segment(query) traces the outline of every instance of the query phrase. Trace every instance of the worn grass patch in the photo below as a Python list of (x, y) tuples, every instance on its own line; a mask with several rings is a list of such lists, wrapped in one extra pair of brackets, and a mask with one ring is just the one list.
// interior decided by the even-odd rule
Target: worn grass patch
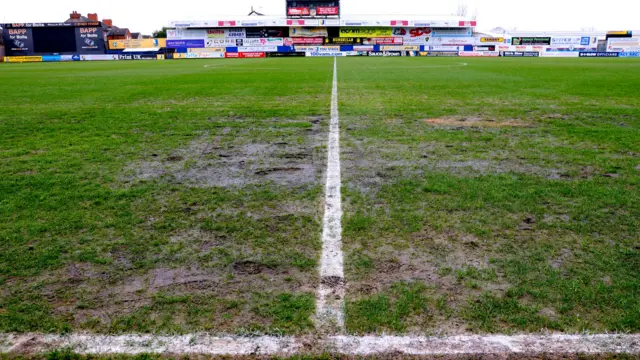
[[(395, 68), (425, 59), (376, 59), (375, 75), (360, 64), (365, 59), (340, 59), (340, 106), (342, 126), (344, 221), (348, 329), (358, 333), (402, 332), (434, 334), (564, 332), (640, 332), (640, 190), (640, 110), (640, 72), (635, 61), (584, 62), (573, 60), (491, 62), (471, 59), (467, 67), (401, 72)], [(412, 294), (422, 306), (415, 308), (402, 305), (402, 298)], [(446, 63), (452, 60), (438, 59), (434, 63)]]

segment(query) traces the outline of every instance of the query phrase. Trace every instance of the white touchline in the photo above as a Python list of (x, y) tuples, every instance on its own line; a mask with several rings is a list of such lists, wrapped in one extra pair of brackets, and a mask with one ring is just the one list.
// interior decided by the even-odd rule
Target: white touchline
[(433, 337), (369, 336), (362, 337), (342, 336), (331, 336), (323, 338), (307, 337), (218, 337), (205, 334), (197, 334), (176, 336), (126, 335), (117, 336), (72, 334), (67, 335), (19, 334), (0, 334), (0, 353), (40, 353), (60, 349), (66, 349), (79, 354), (137, 354), (144, 353), (167, 354), (252, 355), (285, 355), (324, 352), (352, 355), (369, 355), (393, 353), (416, 355), (495, 354), (536, 354), (540, 353), (571, 354), (577, 353), (590, 354), (621, 353), (640, 354), (640, 334), (560, 335), (524, 335), (506, 336), (502, 335), (476, 336)]
[(316, 307), (316, 325), (321, 331), (330, 332), (344, 332), (344, 295), (345, 297), (342, 244), (342, 231), (341, 220), (342, 216), (341, 195), (340, 139), (338, 104), (337, 58), (334, 58), (333, 81), (331, 101), (331, 115), (328, 144), (328, 154), (326, 178), (325, 210), (323, 222), (321, 263), (319, 271), (321, 280), (318, 289)]

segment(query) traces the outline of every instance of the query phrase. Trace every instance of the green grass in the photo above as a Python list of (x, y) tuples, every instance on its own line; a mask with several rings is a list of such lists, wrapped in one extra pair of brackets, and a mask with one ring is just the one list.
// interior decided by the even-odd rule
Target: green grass
[[(319, 255), (324, 159), (325, 118), (330, 101), (332, 62), (326, 58), (308, 61), (224, 62), (224, 68), (204, 68), (205, 62), (138, 62), (17, 65), (1, 67), (0, 108), (0, 332), (56, 332), (79, 331), (118, 333), (130, 332), (179, 333), (205, 331), (234, 333), (248, 330), (269, 333), (300, 333), (312, 330), (313, 291), (298, 292), (303, 285), (315, 283), (317, 260)], [(291, 176), (285, 171), (256, 175), (259, 170), (303, 165), (317, 172), (282, 183)]]
[[(360, 333), (398, 332), (448, 334), (468, 332), (492, 333), (537, 332), (543, 329), (568, 332), (595, 331), (639, 332), (640, 328), (640, 128), (640, 69), (637, 61), (587, 61), (559, 59), (464, 59), (468, 66), (448, 67), (461, 59), (366, 59), (368, 66), (363, 66), (364, 58), (339, 60), (344, 192), (344, 236), (347, 284), (347, 324), (349, 331)], [(397, 287), (419, 287), (424, 307), (421, 311), (399, 311)]]
[[(281, 334), (311, 334), (323, 210), (324, 174), (333, 59), (248, 60), (18, 64), (0, 66), (0, 169), (0, 332), (180, 333)], [(344, 217), (343, 222), (347, 290), (347, 325), (349, 333), (529, 333), (548, 329), (560, 332), (639, 332), (640, 320), (640, 66), (634, 59), (546, 59), (338, 58)]]

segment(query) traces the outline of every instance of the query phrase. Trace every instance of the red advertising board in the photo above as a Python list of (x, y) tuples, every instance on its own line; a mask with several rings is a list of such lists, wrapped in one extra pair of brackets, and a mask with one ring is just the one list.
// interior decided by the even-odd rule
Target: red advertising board
[(265, 52), (253, 52), (233, 53), (227, 53), (229, 52), (225, 53), (225, 58), (264, 58), (265, 56)]
[(306, 38), (297, 37), (293, 37), (295, 38), (291, 38), (294, 45), (322, 45), (324, 42), (324, 38), (322, 37)]
[(317, 7), (316, 9), (317, 15), (339, 15), (339, 7)]
[(244, 52), (246, 53), (241, 53), (241, 57), (246, 58), (264, 58), (265, 56), (265, 52)]
[(309, 16), (310, 14), (310, 8), (306, 7), (290, 7), (292, 8), (288, 8), (288, 15), (299, 16)]
[(403, 43), (403, 38), (397, 37), (391, 37), (389, 38), (370, 38), (363, 41), (363, 44), (368, 45), (402, 45)]

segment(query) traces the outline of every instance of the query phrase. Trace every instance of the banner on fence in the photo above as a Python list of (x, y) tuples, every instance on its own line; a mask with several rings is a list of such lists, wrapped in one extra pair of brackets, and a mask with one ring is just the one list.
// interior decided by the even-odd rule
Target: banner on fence
[(459, 51), (459, 56), (466, 57), (495, 57), (499, 56), (499, 53), (497, 52), (474, 51), (461, 51), (460, 53)]
[(350, 38), (361, 38), (384, 37), (393, 37), (393, 28), (379, 27), (340, 27), (339, 37)]
[(43, 60), (42, 56), (9, 56), (4, 58), (6, 63), (7, 62), (12, 63), (35, 62), (42, 62)]
[(617, 52), (580, 52), (578, 57), (619, 57), (620, 54)]
[(267, 55), (263, 52), (244, 52), (242, 53), (225, 53), (225, 58), (263, 58)]
[[(184, 40), (167, 40), (167, 48), (204, 48), (205, 46), (205, 39), (186, 39)], [(216, 40), (214, 39), (210, 39), (206, 41)], [(205, 47), (213, 47), (215, 46), (208, 46)]]
[(502, 52), (502, 57), (539, 57), (541, 53), (537, 52), (519, 51), (506, 51)]
[(326, 27), (291, 27), (289, 33), (289, 37), (308, 37), (312, 38), (319, 37), (328, 37), (328, 32)]
[(347, 37), (343, 38), (327, 38), (323, 40), (326, 44), (347, 45), (361, 44), (363, 39), (362, 38)]
[(167, 39), (133, 39), (131, 40), (109, 40), (108, 45), (109, 49), (113, 50), (146, 48), (160, 48), (167, 47)]
[(268, 52), (267, 54), (266, 52), (266, 57), (303, 57), (306, 55), (305, 52)]
[(513, 37), (511, 40), (511, 44), (515, 46), (522, 45), (551, 45), (551, 37)]
[(363, 42), (364, 45), (403, 45), (404, 43), (404, 39), (399, 37), (391, 37), (389, 38), (372, 38), (364, 39)]
[(219, 58), (224, 58), (226, 53), (222, 52), (191, 52), (189, 53), (174, 53), (173, 56), (174, 59), (198, 59)]

